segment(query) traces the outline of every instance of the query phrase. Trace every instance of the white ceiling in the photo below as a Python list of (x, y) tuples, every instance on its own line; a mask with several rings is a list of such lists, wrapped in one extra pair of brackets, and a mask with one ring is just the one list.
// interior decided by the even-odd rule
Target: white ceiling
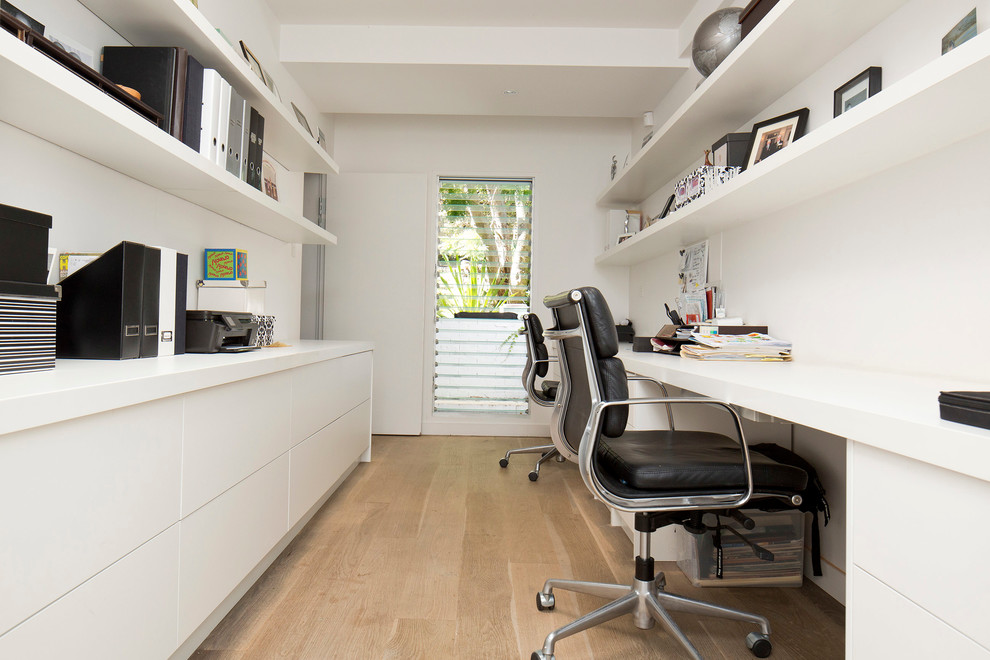
[(501, 0), (494, 2), (471, 0), (266, 0), (281, 24), (476, 26), (541, 27), (627, 27), (677, 29), (695, 4), (695, 0)]
[(280, 59), (322, 113), (634, 117), (654, 108), (691, 63), (683, 54), (685, 28), (699, 14), (696, 5), (716, 5), (716, 0), (501, 0), (497, 3), (459, 0), (266, 0), (281, 25)]

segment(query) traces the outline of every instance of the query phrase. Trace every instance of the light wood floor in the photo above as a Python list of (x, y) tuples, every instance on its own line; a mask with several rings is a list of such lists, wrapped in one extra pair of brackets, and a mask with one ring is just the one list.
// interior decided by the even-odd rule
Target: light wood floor
[[(460, 658), (494, 659), (529, 658), (550, 631), (603, 604), (603, 599), (557, 591), (554, 612), (537, 612), (534, 598), (547, 576), (627, 583), (633, 575), (632, 545), (621, 529), (610, 526), (607, 510), (592, 499), (573, 464), (548, 463), (535, 484), (527, 479), (534, 455), (514, 456), (506, 470), (497, 465), (506, 449), (538, 442), (510, 438), (408, 437), (374, 437), (371, 463), (360, 466), (193, 655), (198, 660), (369, 658), (377, 659)], [(775, 660), (795, 658), (822, 660), (844, 657), (843, 608), (808, 581), (801, 589), (694, 588), (673, 564), (664, 564), (669, 591), (762, 613), (772, 621)], [(659, 627), (639, 631), (628, 616), (560, 641), (555, 648), (557, 660), (683, 658), (682, 647)], [(750, 625), (723, 620), (674, 614), (705, 658), (752, 658), (743, 641)]]

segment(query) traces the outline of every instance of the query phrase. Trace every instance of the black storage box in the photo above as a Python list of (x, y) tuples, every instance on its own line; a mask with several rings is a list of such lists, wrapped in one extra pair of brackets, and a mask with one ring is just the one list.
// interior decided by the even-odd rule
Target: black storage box
[(48, 234), (52, 224), (52, 216), (11, 206), (0, 204), (0, 281), (21, 282), (45, 285), (48, 277)]
[(741, 39), (744, 39), (755, 27), (773, 8), (777, 4), (778, 0), (753, 0), (746, 5), (741, 13), (739, 21), (741, 25)]
[(941, 392), (938, 399), (940, 406), (940, 417), (945, 420), (990, 429), (990, 392), (977, 392), (955, 391), (953, 392)]
[(745, 167), (747, 153), (752, 133), (728, 133), (718, 140), (712, 146), (712, 161), (715, 166), (730, 167)]

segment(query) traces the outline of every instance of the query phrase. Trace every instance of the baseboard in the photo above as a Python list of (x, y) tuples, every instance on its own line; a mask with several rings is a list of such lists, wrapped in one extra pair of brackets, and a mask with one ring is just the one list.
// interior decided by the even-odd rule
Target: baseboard
[(431, 421), (424, 421), (422, 425), (422, 435), (471, 436), (535, 437), (547, 437), (549, 430), (547, 423), (520, 422), (516, 421), (502, 423), (496, 422), (464, 420), (435, 420)]

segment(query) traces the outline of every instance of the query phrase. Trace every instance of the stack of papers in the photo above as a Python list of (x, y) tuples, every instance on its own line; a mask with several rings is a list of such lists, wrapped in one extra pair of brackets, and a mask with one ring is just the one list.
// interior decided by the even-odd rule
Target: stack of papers
[(681, 347), (680, 353), (682, 357), (703, 360), (764, 361), (791, 361), (791, 342), (775, 339), (766, 334), (752, 333), (745, 335), (703, 335), (699, 333), (692, 333), (692, 339), (698, 344), (686, 344)]

